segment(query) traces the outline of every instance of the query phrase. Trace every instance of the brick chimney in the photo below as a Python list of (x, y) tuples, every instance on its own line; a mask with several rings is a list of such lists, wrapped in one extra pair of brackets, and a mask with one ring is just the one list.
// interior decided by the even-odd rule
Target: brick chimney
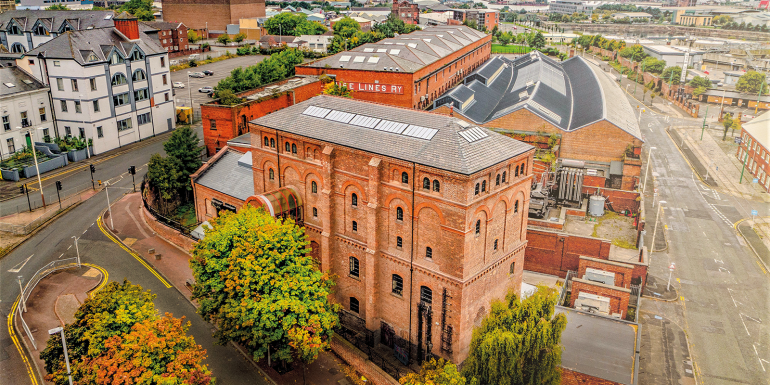
[(114, 18), (114, 24), (117, 31), (118, 31), (129, 40), (139, 40), (138, 20), (137, 18), (124, 11), (119, 15)]

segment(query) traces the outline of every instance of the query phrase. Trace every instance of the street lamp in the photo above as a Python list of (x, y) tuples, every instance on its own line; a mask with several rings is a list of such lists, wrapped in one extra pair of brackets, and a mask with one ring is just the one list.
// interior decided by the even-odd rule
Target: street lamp
[(193, 111), (193, 115), (194, 113), (194, 108), (192, 99), (191, 94), (190, 82), (191, 77), (191, 73), (189, 70), (187, 73), (187, 82), (188, 94), (191, 106), (190, 104), (190, 106)]
[(667, 202), (663, 200), (662, 200), (658, 202), (659, 204), (658, 210), (656, 216), (655, 223), (652, 240), (650, 252), (651, 253), (654, 251), (657, 228), (658, 228), (659, 217), (661, 212), (663, 211), (663, 207)]
[(25, 299), (23, 294), (24, 292), (22, 284), (22, 280), (23, 276), (19, 275), (17, 277), (20, 288), (20, 300), (23, 306), (23, 310), (25, 313), (27, 312), (26, 303)]
[(70, 365), (68, 357), (68, 353), (66, 344), (66, 340), (63, 329), (62, 327), (56, 327), (58, 328), (50, 329), (48, 332), (49, 335), (54, 335), (59, 334), (61, 335), (64, 354), (68, 377), (69, 385), (73, 384), (71, 372)]
[(648, 153), (647, 166), (645, 172), (643, 188), (643, 196), (646, 191), (646, 185), (649, 177), (648, 174), (650, 166), (651, 158), (652, 151), (656, 149), (656, 147), (652, 146), (651, 148), (650, 146)]
[[(33, 157), (37, 174), (37, 178), (39, 183), (39, 188), (42, 202), (44, 209), (46, 206), (42, 185), (38, 163), (36, 155), (36, 151), (34, 143), (34, 137), (33, 133), (34, 131), (31, 127), (26, 131), (30, 136), (32, 148)], [(17, 129), (21, 130), (21, 127), (17, 127)], [(41, 127), (37, 129), (42, 129)]]
[(78, 239), (76, 236), (72, 236), (73, 240), (74, 238), (74, 243), (76, 247), (77, 263), (79, 269), (81, 267), (79, 251), (78, 244)]
[(110, 215), (111, 225), (111, 226), (113, 230), (115, 229), (114, 225), (113, 216), (111, 212), (111, 208), (108, 191), (109, 182), (107, 181), (105, 181), (105, 190), (107, 198), (108, 204), (108, 211)]

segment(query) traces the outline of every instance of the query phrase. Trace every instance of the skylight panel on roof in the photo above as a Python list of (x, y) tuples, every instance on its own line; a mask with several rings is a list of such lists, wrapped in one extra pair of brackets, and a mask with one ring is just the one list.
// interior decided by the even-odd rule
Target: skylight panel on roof
[(378, 125), (374, 127), (374, 129), (393, 133), (400, 134), (408, 127), (408, 124), (395, 122), (386, 120), (382, 120)]
[(474, 142), (481, 139), (488, 137), (488, 133), (483, 130), (479, 127), (473, 127), (464, 131), (460, 131), (459, 134), (470, 143)]
[(27, 79), (23, 79), (22, 81), (26, 84), (30, 85), (34, 83), (31, 80)]
[(5, 86), (9, 88), (11, 88), (15, 87), (15, 84), (8, 82), (9, 83), (4, 83)]
[(364, 62), (364, 61), (366, 57), (364, 56), (356, 56), (353, 61), (355, 63), (360, 63)]
[(377, 126), (381, 119), (360, 115), (356, 115), (350, 122), (350, 124), (359, 126), (367, 128), (373, 128)]
[(380, 48), (379, 50), (378, 48), (376, 52), (379, 53), (386, 53), (387, 51), (387, 49)]
[(536, 108), (552, 119), (558, 123), (562, 122), (561, 121), (561, 117), (560, 116), (549, 109), (533, 100), (532, 99), (529, 103)]
[(325, 117), (325, 119), (339, 122), (344, 123), (349, 123), (351, 120), (355, 115), (355, 114), (345, 112), (341, 111), (333, 110)]
[(351, 56), (347, 55), (344, 55), (340, 57), (339, 61), (342, 62), (346, 62), (350, 61)]
[(427, 38), (423, 38), (423, 40), (429, 43), (430, 43), (431, 39)]
[(112, 16), (113, 15), (109, 14), (105, 16), (104, 19), (104, 20), (108, 20), (112, 18)]
[(369, 57), (367, 63), (372, 64), (377, 64), (380, 58), (376, 56), (372, 56), (374, 57)]
[(391, 49), (390, 52), (391, 55), (396, 55), (400, 54), (400, 49)]
[(305, 115), (322, 118), (326, 116), (331, 110), (329, 109), (314, 106), (310, 106), (301, 114)]
[(407, 45), (412, 48), (416, 48), (417, 46), (418, 45), (414, 43), (411, 43), (407, 44)]
[(403, 133), (403, 135), (423, 139), (430, 140), (436, 134), (438, 130), (414, 125), (410, 125)]
[(365, 47), (364, 52), (374, 52), (374, 49), (372, 48), (366, 48)]

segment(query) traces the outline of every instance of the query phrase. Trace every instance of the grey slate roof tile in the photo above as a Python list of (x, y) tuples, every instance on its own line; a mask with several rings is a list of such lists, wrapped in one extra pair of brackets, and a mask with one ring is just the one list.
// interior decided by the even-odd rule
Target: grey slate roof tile
[[(67, 20), (74, 29), (101, 28), (113, 27), (114, 23), (112, 19), (114, 11), (73, 11), (23, 10), (13, 10), (0, 13), (0, 31), (7, 31), (9, 21), (13, 18), (19, 23), (24, 31), (32, 31), (35, 24), (38, 19), (51, 31), (58, 32), (64, 22)], [(106, 16), (111, 18), (105, 19)]]
[(253, 172), (252, 168), (238, 162), (240, 158), (246, 155), (251, 156), (250, 152), (245, 154), (229, 149), (227, 149), (225, 154), (220, 157), (211, 165), (197, 178), (196, 183), (241, 200), (245, 200), (254, 194)]
[(128, 41), (113, 28), (101, 28), (88, 30), (72, 31), (61, 35), (29, 51), (25, 55), (34, 56), (41, 54), (47, 58), (72, 59), (82, 65), (86, 64), (87, 53), (84, 57), (83, 52), (94, 52), (98, 59), (96, 63), (105, 61), (114, 47), (125, 59), (136, 44), (145, 55), (161, 54), (166, 52), (157, 40), (140, 30), (138, 40)]
[[(0, 92), (0, 96), (4, 96), (41, 89), (46, 89), (48, 88), (37, 80), (32, 76), (17, 67), (0, 67)], [(6, 86), (6, 83), (13, 84), (13, 87)]]

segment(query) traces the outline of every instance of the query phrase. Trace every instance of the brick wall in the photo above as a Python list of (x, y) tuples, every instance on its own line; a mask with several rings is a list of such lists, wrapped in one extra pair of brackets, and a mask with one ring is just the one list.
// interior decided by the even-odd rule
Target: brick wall
[(142, 214), (145, 222), (155, 233), (171, 243), (189, 252), (191, 252), (196, 242), (190, 238), (187, 237), (180, 234), (178, 230), (171, 228), (157, 221), (153, 215), (142, 205)]
[(227, 24), (239, 24), (239, 19), (244, 18), (265, 17), (265, 0), (229, 0), (223, 1), (201, 0), (164, 0), (163, 5), (163, 17), (165, 21), (174, 22), (183, 22), (188, 28), (204, 30), (207, 26), (210, 30), (225, 31)]
[(608, 260), (611, 243), (606, 240), (577, 236), (541, 229), (534, 229), (530, 227), (526, 233), (527, 245), (524, 260), (524, 269), (531, 271), (558, 276), (564, 278), (568, 270), (578, 271), (579, 266), (579, 259), (580, 255)]
[[(741, 163), (746, 165), (744, 179), (752, 179), (752, 177), (758, 178), (758, 184), (767, 191), (770, 192), (770, 165), (769, 161), (770, 157), (768, 149), (762, 146), (761, 142), (758, 142), (755, 137), (750, 134), (742, 128), (740, 134), (742, 141), (739, 148), (736, 153), (736, 156)], [(749, 140), (751, 144), (749, 147)]]
[(344, 361), (351, 366), (371, 383), (375, 385), (399, 385), (398, 381), (385, 372), (374, 363), (368, 359), (367, 355), (339, 336), (334, 335), (330, 342), (332, 351), (340, 357)]
[(561, 370), (561, 384), (564, 385), (624, 385), (613, 381), (603, 379), (568, 369), (564, 368), (560, 368)]
[(610, 314), (620, 314), (621, 319), (625, 317), (628, 307), (630, 296), (630, 289), (615, 287), (602, 284), (590, 281), (583, 280), (579, 278), (573, 278), (570, 297), (570, 307), (575, 308), (575, 301), (578, 299), (579, 293), (583, 292), (610, 298)]
[(590, 268), (615, 273), (615, 278), (614, 285), (619, 287), (630, 288), (632, 278), (633, 266), (626, 264), (612, 261), (604, 260), (582, 256), (580, 256), (579, 259), (578, 277), (584, 277), (587, 268)]
[(611, 205), (613, 210), (616, 212), (627, 210), (633, 213), (638, 213), (640, 209), (640, 205), (641, 201), (639, 200), (640, 194), (639, 192), (606, 188), (598, 188), (584, 185), (583, 185), (582, 193), (592, 195), (597, 193), (597, 191), (603, 196), (607, 197), (608, 201)]

